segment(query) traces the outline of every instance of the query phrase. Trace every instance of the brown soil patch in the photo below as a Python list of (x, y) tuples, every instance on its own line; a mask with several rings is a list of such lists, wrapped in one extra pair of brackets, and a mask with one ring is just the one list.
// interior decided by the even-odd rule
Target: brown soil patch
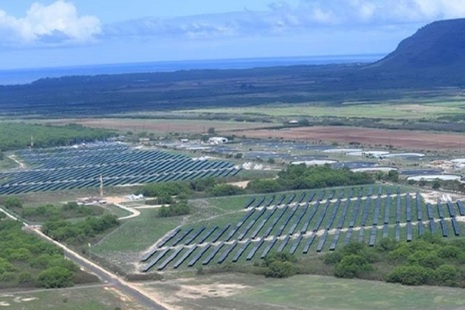
[(318, 126), (314, 127), (307, 127), (291, 128), (279, 130), (250, 130), (242, 131), (241, 134), (253, 138), (269, 138), (291, 140), (316, 141), (335, 142), (347, 144), (353, 142), (359, 143), (363, 145), (382, 146), (393, 145), (391, 146), (404, 149), (421, 150), (433, 150), (462, 149), (465, 145), (465, 136), (460, 134), (435, 133), (427, 132), (400, 130), (391, 130), (364, 128), (328, 126)]
[(242, 181), (238, 182), (231, 182), (228, 184), (232, 185), (242, 188), (246, 188), (248, 184), (251, 181)]

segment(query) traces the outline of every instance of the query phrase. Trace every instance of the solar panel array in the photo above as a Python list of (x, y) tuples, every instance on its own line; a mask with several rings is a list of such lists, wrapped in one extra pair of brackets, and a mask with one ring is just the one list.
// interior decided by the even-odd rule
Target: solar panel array
[[(456, 217), (465, 215), (465, 208), (462, 201), (432, 204), (424, 203), (419, 193), (403, 193), (399, 190), (393, 191), (389, 188), (380, 187), (376, 190), (372, 186), (365, 188), (345, 189), (315, 192), (277, 194), (251, 197), (245, 204), (244, 217), (236, 223), (232, 223), (221, 228), (215, 227), (187, 227), (175, 230), (164, 239), (155, 244), (155, 250), (144, 255), (140, 260), (145, 264), (141, 271), (146, 271), (155, 266), (158, 271), (171, 267), (175, 269), (181, 266), (193, 267), (198, 265), (221, 264), (225, 262), (242, 262), (266, 257), (269, 253), (280, 252), (306, 254), (311, 252), (315, 253), (334, 250), (338, 247), (353, 241), (365, 242), (370, 246), (374, 246), (380, 239), (388, 237), (408, 242), (428, 231), (440, 233), (444, 237), (460, 235), (460, 227)], [(179, 261), (173, 259), (181, 254)]]
[(0, 195), (4, 195), (47, 191), (76, 189), (100, 186), (100, 175), (102, 176), (104, 185), (109, 186), (140, 184), (158, 182), (190, 180), (207, 177), (224, 177), (233, 176), (239, 172), (232, 163), (221, 161), (195, 160), (182, 154), (175, 154), (153, 149), (136, 149), (127, 145), (113, 144), (96, 146), (85, 148), (59, 148), (35, 150), (24, 150), (19, 153), (21, 159), (28, 163), (31, 169), (6, 172), (0, 173)]

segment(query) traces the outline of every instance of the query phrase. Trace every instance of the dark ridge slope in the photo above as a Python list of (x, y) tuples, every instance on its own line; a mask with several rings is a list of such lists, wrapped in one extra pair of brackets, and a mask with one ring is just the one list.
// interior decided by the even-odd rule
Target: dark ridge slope
[(404, 40), (400, 43), (395, 51), (373, 65), (379, 69), (390, 71), (419, 70), (439, 70), (439, 72), (448, 72), (452, 74), (462, 74), (459, 69), (465, 67), (465, 19), (454, 19), (434, 22), (421, 28), (412, 36)]

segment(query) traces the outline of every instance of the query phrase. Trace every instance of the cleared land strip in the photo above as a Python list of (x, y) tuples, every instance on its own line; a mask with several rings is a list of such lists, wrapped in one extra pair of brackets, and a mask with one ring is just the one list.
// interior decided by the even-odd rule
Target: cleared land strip
[(269, 137), (277, 139), (313, 141), (327, 141), (345, 143), (356, 142), (365, 145), (390, 145), (396, 147), (407, 149), (427, 149), (434, 150), (457, 149), (463, 149), (465, 136), (457, 133), (443, 134), (421, 131), (397, 130), (379, 129), (336, 126), (317, 126), (313, 127), (307, 127), (289, 128), (278, 130), (245, 130), (240, 133), (250, 138), (263, 138), (268, 139)]

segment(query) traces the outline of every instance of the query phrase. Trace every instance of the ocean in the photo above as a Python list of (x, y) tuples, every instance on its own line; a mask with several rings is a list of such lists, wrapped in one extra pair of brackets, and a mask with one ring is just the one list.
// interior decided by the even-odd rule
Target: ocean
[(202, 69), (242, 69), (262, 67), (302, 65), (318, 65), (331, 64), (354, 63), (367, 63), (377, 61), (386, 55), (381, 54), (365, 54), (361, 55), (316, 56), (302, 57), (284, 57), (262, 58), (227, 59), (219, 60), (206, 60), (174, 61), (131, 63), (109, 64), (78, 66), (41, 68), (22, 69), (0, 70), (0, 85), (5, 85), (26, 84), (42, 78), (53, 78), (66, 76), (85, 75), (114, 74), (134, 73), (157, 72), (171, 72), (183, 70)]

